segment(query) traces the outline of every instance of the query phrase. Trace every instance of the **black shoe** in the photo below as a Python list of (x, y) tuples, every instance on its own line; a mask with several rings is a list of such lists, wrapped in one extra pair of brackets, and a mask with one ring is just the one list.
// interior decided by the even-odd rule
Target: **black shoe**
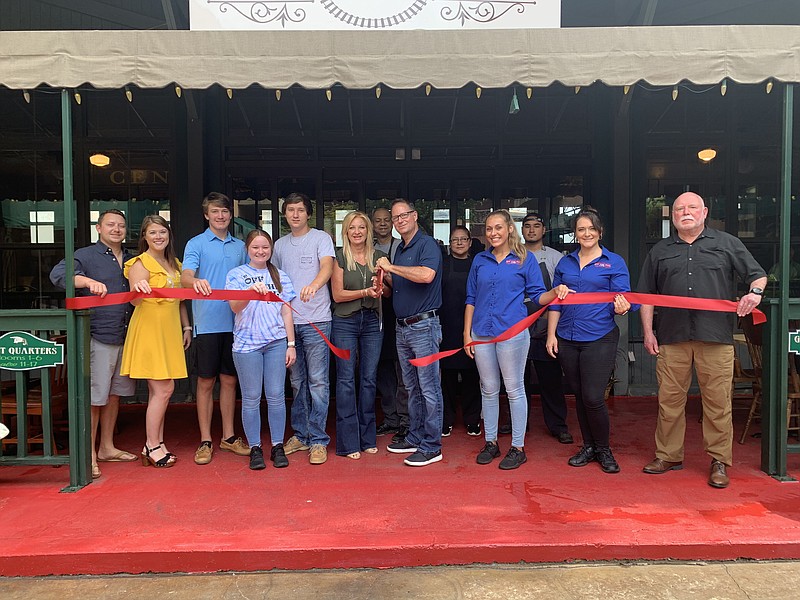
[(441, 451), (438, 451), (430, 453), (426, 453), (421, 451), (417, 451), (403, 461), (405, 465), (418, 467), (421, 466), (425, 466), (442, 460), (442, 455)]
[(443, 426), (442, 431), (442, 437), (449, 437), (451, 434), (453, 428), (451, 424), (450, 426)]
[(501, 453), (497, 444), (492, 442), (487, 442), (477, 456), (476, 460), (477, 464), (485, 465), (491, 463), (495, 458), (499, 457)]
[(288, 467), (289, 463), (284, 451), (283, 444), (278, 444), (272, 447), (270, 455), (270, 459), (273, 463), (274, 467), (281, 468)]
[(524, 451), (513, 446), (512, 446), (506, 455), (500, 463), (499, 468), (503, 470), (510, 470), (515, 469), (528, 461)]
[(498, 433), (501, 434), (511, 434), (512, 432), (512, 425), (510, 424), (503, 424), (505, 425), (500, 425), (498, 428)]
[(387, 450), (392, 453), (400, 454), (403, 453), (413, 453), (417, 452), (417, 447), (411, 444), (404, 439), (398, 442), (394, 442), (387, 446)]
[(389, 434), (394, 434), (398, 432), (400, 428), (388, 425), (385, 422), (376, 428), (376, 436), (381, 436)]
[(263, 456), (263, 449), (259, 446), (253, 446), (250, 450), (250, 459), (249, 468), (252, 470), (261, 470), (267, 468)]
[(392, 438), (392, 444), (396, 443), (403, 442), (408, 434), (408, 427), (400, 427), (397, 432)]
[(579, 452), (568, 460), (568, 465), (576, 467), (581, 467), (585, 466), (596, 459), (595, 448), (588, 446), (582, 446)]
[(569, 432), (565, 431), (552, 435), (558, 439), (559, 443), (564, 444), (570, 444), (575, 443), (572, 436)]
[(620, 472), (620, 468), (609, 447), (598, 447), (596, 450), (595, 460), (600, 464), (602, 470), (606, 473), (616, 473)]
[(481, 427), (479, 422), (478, 424), (468, 425), (467, 424), (466, 429), (467, 435), (474, 436), (480, 436), (481, 434)]

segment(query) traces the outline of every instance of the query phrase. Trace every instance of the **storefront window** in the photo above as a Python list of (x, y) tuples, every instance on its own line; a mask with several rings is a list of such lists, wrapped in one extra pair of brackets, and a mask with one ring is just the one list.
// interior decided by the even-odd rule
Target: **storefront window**
[(102, 148), (90, 151), (90, 155), (102, 154), (110, 159), (108, 165), (103, 167), (90, 165), (89, 177), (90, 181), (90, 224), (96, 223), (97, 216), (108, 209), (119, 209), (126, 215), (128, 232), (127, 241), (134, 246), (138, 243), (142, 220), (146, 215), (159, 214), (169, 222), (171, 218), (170, 201), (170, 161), (169, 152), (162, 150), (119, 150)]
[(573, 219), (580, 211), (584, 203), (584, 183), (583, 176), (576, 175), (552, 178), (550, 182), (551, 193), (548, 230), (550, 230), (550, 241), (557, 250), (564, 250), (575, 241), (573, 230)]
[(0, 244), (64, 244), (63, 184), (62, 177), (61, 153), (53, 151), (49, 152), (37, 151), (0, 151)]
[(359, 209), (359, 194), (360, 182), (356, 180), (323, 180), (323, 189), (324, 230), (331, 235), (337, 248), (342, 247), (342, 230), (341, 225), (344, 218), (349, 212)]
[(233, 235), (238, 238), (244, 240), (249, 232), (257, 227), (273, 235), (273, 204), (270, 198), (271, 180), (262, 178), (232, 177), (232, 183), (233, 187), (231, 200), (233, 204)]
[[(481, 180), (459, 180), (456, 184), (456, 224), (467, 226), (473, 238), (479, 239), (482, 244), (486, 245), (485, 232), (485, 219), (492, 210), (492, 179), (483, 179)], [(449, 222), (436, 237), (443, 240), (445, 245), (449, 245)], [(439, 235), (445, 236), (440, 238)]]
[(431, 235), (443, 244), (449, 243), (450, 218), (450, 185), (448, 180), (420, 180), (413, 183), (412, 199), (418, 214), (418, 224), (425, 233)]

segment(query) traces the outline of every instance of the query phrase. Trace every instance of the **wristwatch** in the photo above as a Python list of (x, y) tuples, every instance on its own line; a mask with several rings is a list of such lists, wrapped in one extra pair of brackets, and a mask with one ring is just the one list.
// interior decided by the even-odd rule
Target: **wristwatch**
[(294, 341), (289, 341), (288, 340), (287, 345), (289, 348), (293, 348), (296, 346), (296, 342)]
[(754, 287), (749, 290), (749, 293), (752, 293), (761, 296), (764, 294), (764, 290), (762, 288)]

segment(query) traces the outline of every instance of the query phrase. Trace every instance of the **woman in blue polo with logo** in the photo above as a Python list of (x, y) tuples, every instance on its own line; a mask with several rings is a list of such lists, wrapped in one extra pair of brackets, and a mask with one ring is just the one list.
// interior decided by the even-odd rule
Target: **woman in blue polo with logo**
[[(557, 296), (564, 298), (570, 291), (565, 285), (549, 291), (545, 290), (539, 265), (533, 254), (527, 251), (508, 210), (496, 210), (488, 216), (485, 223), (487, 240), (491, 248), (475, 256), (468, 278), (464, 325), (464, 344), (491, 340), (529, 315), (524, 301), (527, 297), (540, 305), (547, 304)], [(489, 464), (501, 454), (497, 441), (501, 378), (505, 385), (509, 401), (512, 425), (512, 446), (498, 466), (504, 470), (516, 469), (527, 460), (524, 450), (524, 440), (527, 417), (527, 402), (524, 385), (524, 374), (530, 341), (530, 332), (525, 329), (509, 340), (467, 347), (466, 353), (474, 358), (479, 371), (486, 444), (476, 458), (477, 464)]]
[(610, 449), (610, 423), (604, 393), (614, 368), (620, 332), (613, 317), (628, 313), (632, 306), (622, 294), (630, 291), (629, 273), (623, 258), (601, 246), (603, 227), (598, 212), (587, 206), (577, 216), (574, 223), (574, 235), (580, 247), (561, 260), (555, 270), (553, 285), (565, 284), (579, 293), (598, 292), (618, 292), (613, 303), (566, 306), (551, 306), (548, 315), (548, 335), (546, 345), (549, 355), (558, 358), (567, 380), (575, 393), (577, 415), (584, 443), (579, 452), (567, 461), (571, 466), (580, 467), (596, 461), (605, 473), (617, 473), (620, 469)]

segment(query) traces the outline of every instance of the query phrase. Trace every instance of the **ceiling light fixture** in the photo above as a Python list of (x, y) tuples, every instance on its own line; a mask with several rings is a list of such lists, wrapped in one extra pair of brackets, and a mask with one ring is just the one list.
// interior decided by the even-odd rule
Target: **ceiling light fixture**
[(89, 157), (90, 164), (97, 167), (107, 167), (110, 163), (110, 159), (107, 155), (100, 153), (96, 153)]
[(713, 148), (706, 148), (699, 151), (697, 155), (700, 160), (705, 163), (709, 163), (711, 161), (716, 157), (717, 153)]

